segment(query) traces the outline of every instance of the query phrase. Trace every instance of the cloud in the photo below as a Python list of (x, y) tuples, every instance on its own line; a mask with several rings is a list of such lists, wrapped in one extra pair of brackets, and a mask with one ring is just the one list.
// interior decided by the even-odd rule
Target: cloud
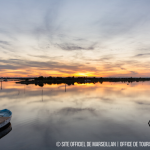
[(146, 57), (150, 55), (150, 53), (145, 53), (143, 54), (138, 54), (133, 57)]
[(39, 58), (44, 59), (42, 58), (47, 59), (57, 59), (62, 57), (64, 56), (54, 56), (52, 57), (44, 55), (31, 55), (29, 54), (28, 56)]
[(66, 116), (67, 115), (75, 115), (73, 114), (84, 112), (89, 113), (95, 116), (96, 114), (95, 110), (91, 108), (78, 108), (69, 107), (61, 109), (58, 113), (62, 114)]
[[(134, 3), (136, 2), (132, 1), (126, 0), (128, 1), (117, 1), (109, 2), (106, 4), (104, 4), (105, 8), (109, 9), (99, 20), (95, 22), (99, 27), (101, 34), (105, 35), (108, 39), (109, 36), (111, 38), (120, 35), (124, 35), (129, 33), (132, 34), (132, 31), (136, 28), (142, 27), (141, 26), (141, 22), (143, 23), (147, 23), (147, 17), (149, 17), (148, 12), (149, 11), (147, 5), (148, 1), (143, 1), (138, 0), (136, 4)], [(135, 9), (136, 11), (138, 9), (139, 11), (135, 13)]]
[[(150, 30), (150, 18), (149, 7), (150, 2), (147, 0), (137, 0), (136, 2), (129, 0), (124, 1), (116, 0), (105, 2), (101, 0), (88, 1), (82, 0), (73, 1), (65, 0), (58, 1), (54, 0), (47, 0), (43, 1), (37, 0), (31, 0), (29, 4), (26, 0), (22, 0), (19, 4), (17, 0), (10, 0), (1, 2), (0, 9), (0, 18), (1, 22), (0, 27), (0, 54), (5, 62), (1, 62), (0, 69), (24, 69), (28, 67), (31, 69), (33, 67), (43, 70), (51, 70), (72, 73), (76, 71), (92, 71), (98, 74), (101, 71), (127, 71), (131, 74), (135, 74), (135, 71), (130, 68), (134, 67), (136, 70), (141, 67), (146, 71), (149, 66), (149, 60), (145, 59), (142, 59), (150, 56), (149, 49), (149, 44), (150, 36), (147, 34)], [(15, 58), (21, 58), (18, 60), (11, 60), (12, 56)], [(139, 58), (144, 60), (141, 63)], [(63, 56), (63, 60), (58, 55)], [(39, 58), (43, 59), (40, 63)], [(66, 60), (66, 62), (62, 61)]]
[(147, 105), (145, 106), (150, 105), (150, 103), (145, 101), (136, 101), (135, 103), (139, 105)]
[(1, 41), (0, 39), (0, 48), (2, 48), (4, 50), (10, 50), (11, 52), (12, 48), (11, 49), (12, 45), (9, 43), (11, 42), (5, 41)]
[[(131, 61), (116, 61), (112, 63), (105, 61), (99, 67), (98, 65), (94, 66), (90, 65), (86, 63), (84, 64), (81, 62), (75, 63), (77, 62), (72, 62), (58, 61), (59, 58), (55, 57), (42, 57), (50, 60), (40, 61), (36, 61), (21, 59), (11, 59), (5, 60), (1, 58), (0, 61), (0, 70), (4, 72), (4, 71), (8, 71), (5, 73), (16, 73), (27, 74), (25, 73), (27, 70), (28, 74), (30, 71), (30, 75), (32, 74), (31, 69), (32, 70), (43, 73), (54, 71), (59, 72), (59, 74), (74, 74), (78, 72), (92, 72), (97, 75), (101, 75), (105, 72), (113, 71), (115, 76), (128, 76), (126, 75), (132, 76), (137, 75), (140, 73), (136, 71), (139, 67), (142, 68), (146, 68), (150, 67), (150, 63), (149, 62), (145, 62), (141, 63), (142, 62), (133, 60)], [(115, 73), (116, 70), (120, 71), (125, 69), (126, 73), (122, 74)], [(134, 68), (136, 70), (130, 70), (130, 68)], [(22, 73), (18, 70), (24, 70)]]
[(62, 49), (63, 50), (67, 50), (67, 51), (71, 50), (69, 51), (74, 50), (94, 50), (95, 48), (96, 43), (95, 45), (95, 43), (89, 46), (86, 46), (82, 47), (84, 46), (79, 46), (74, 44), (68, 43), (64, 43), (62, 44), (58, 44), (56, 45)]
[(133, 75), (138, 74), (138, 72), (134, 71), (130, 71)]
[(85, 58), (84, 60), (89, 61), (96, 61), (101, 62), (106, 61), (110, 61), (114, 59), (114, 56), (112, 55), (107, 55), (103, 56), (101, 58), (89, 59)]
[(45, 62), (25, 60), (17, 59), (11, 59), (7, 60), (0, 60), (0, 70), (6, 69), (10, 70), (25, 69), (33, 69), (49, 71), (58, 71), (63, 73), (66, 72), (69, 74), (70, 73), (76, 73), (76, 71), (82, 72), (87, 71), (96, 71), (98, 70), (94, 67), (90, 67), (79, 63), (71, 63), (69, 64), (64, 62), (63, 64), (63, 62), (51, 61), (45, 61)]
[(0, 41), (0, 44), (9, 45), (10, 45), (10, 43), (6, 41)]
[(121, 67), (120, 69), (122, 70), (126, 70), (126, 69)]

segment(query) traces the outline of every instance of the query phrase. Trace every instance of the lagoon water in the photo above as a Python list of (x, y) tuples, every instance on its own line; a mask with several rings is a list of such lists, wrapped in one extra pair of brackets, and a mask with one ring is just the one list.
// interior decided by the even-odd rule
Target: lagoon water
[[(9, 81), (5, 82), (2, 82), (2, 88), (0, 91), (0, 110), (6, 108), (11, 110), (13, 114), (11, 122), (12, 130), (0, 140), (0, 150), (36, 150), (75, 149), (116, 149), (116, 147), (112, 148), (96, 147), (81, 147), (56, 147), (56, 141), (80, 141), (85, 142), (89, 141), (93, 142), (102, 141), (110, 142), (129, 141), (150, 141), (150, 129), (148, 122), (150, 119), (150, 82), (136, 82), (128, 84), (119, 82), (115, 83), (105, 82), (102, 84), (98, 83), (94, 84), (77, 84), (69, 86), (64, 84), (56, 85), (57, 84), (49, 85), (47, 84), (43, 87), (32, 85), (15, 84), (15, 81)], [(127, 149), (125, 147), (117, 149)], [(143, 149), (142, 147), (138, 147), (138, 149)]]

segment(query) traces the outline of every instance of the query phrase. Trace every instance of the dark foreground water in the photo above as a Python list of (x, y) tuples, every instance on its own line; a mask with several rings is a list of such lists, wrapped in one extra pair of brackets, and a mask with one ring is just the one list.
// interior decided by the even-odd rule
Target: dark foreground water
[[(0, 131), (0, 134), (9, 133), (0, 139), (0, 150), (44, 150), (67, 149), (71, 150), (78, 149), (86, 149), (90, 150), (97, 149), (133, 149), (135, 148), (119, 147), (113, 147), (109, 148), (103, 147), (74, 147), (73, 142), (91, 142), (118, 142), (119, 144), (123, 141), (128, 142), (150, 142), (150, 129), (148, 122), (150, 119), (150, 82), (144, 82), (134, 83), (127, 85), (127, 83), (109, 83), (109, 82), (101, 84), (100, 83), (94, 84), (77, 84), (69, 86), (66, 86), (66, 90), (64, 84), (58, 85), (46, 85), (43, 87), (32, 85), (27, 85), (15, 84), (14, 81), (2, 82), (2, 90), (0, 90), (0, 109), (6, 108), (11, 110), (13, 114), (11, 124), (4, 131)], [(56, 142), (69, 142), (69, 148), (60, 146), (61, 147), (56, 146)], [(141, 147), (139, 145), (137, 149), (149, 149), (150, 147)], [(63, 143), (57, 143), (59, 145)]]

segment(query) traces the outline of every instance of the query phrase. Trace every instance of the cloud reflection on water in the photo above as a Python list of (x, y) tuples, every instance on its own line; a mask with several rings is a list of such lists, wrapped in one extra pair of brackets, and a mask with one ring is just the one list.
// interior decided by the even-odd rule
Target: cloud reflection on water
[[(30, 85), (27, 86), (15, 84), (14, 82), (6, 82), (3, 88), (0, 92), (1, 99), (0, 100), (2, 109), (4, 107), (10, 109), (13, 113), (12, 123), (13, 125), (13, 131), (5, 138), (0, 143), (4, 149), (17, 149), (23, 147), (23, 149), (50, 149), (48, 148), (56, 149), (55, 142), (59, 141), (132, 141), (134, 140), (139, 141), (146, 140), (150, 138), (148, 122), (150, 110), (149, 100), (150, 94), (149, 92), (150, 82), (142, 82), (130, 84), (128, 85), (124, 83), (108, 83), (88, 85), (80, 85), (76, 84), (71, 86), (67, 86), (67, 91), (64, 90), (64, 85), (48, 85), (41, 87)], [(8, 139), (12, 144), (11, 148), (4, 143)], [(42, 88), (43, 90), (43, 102), (42, 99)], [(19, 96), (18, 91), (20, 91)]]

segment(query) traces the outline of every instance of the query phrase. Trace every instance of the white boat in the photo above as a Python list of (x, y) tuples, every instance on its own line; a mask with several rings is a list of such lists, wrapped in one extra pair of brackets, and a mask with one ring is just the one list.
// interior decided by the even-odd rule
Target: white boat
[(10, 122), (12, 116), (12, 112), (10, 110), (6, 109), (2, 110), (0, 110), (0, 128), (4, 127), (6, 125)]

